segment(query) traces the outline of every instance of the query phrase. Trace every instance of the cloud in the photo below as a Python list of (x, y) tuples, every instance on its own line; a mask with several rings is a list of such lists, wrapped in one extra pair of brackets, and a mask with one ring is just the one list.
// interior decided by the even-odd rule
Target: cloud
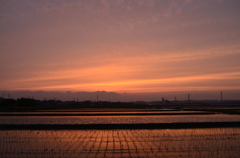
[[(150, 1), (146, 0), (132, 1), (125, 0), (113, 1), (104, 0), (101, 1), (3, 1), (0, 11), (1, 20), (0, 31), (1, 59), (0, 57), (1, 71), (0, 86), (4, 89), (26, 89), (67, 90), (75, 90), (79, 89), (93, 91), (100, 89), (123, 91), (156, 91), (160, 89), (180, 89), (184, 87), (199, 89), (206, 89), (207, 85), (216, 88), (214, 80), (219, 87), (231, 87), (231, 79), (237, 88), (236, 80), (227, 76), (219, 76), (227, 80), (226, 84), (216, 79), (201, 78), (200, 76), (238, 71), (240, 65), (238, 60), (240, 54), (239, 39), (238, 18), (235, 14), (239, 10), (231, 9), (232, 3), (225, 1), (221, 4), (214, 1)], [(206, 85), (199, 86), (199, 81), (208, 81)], [(191, 76), (196, 76), (203, 80), (192, 80)], [(174, 86), (178, 79), (183, 85)], [(182, 81), (185, 76), (186, 80)]]
[(192, 2), (194, 0), (184, 0), (185, 4), (186, 2), (187, 4)]

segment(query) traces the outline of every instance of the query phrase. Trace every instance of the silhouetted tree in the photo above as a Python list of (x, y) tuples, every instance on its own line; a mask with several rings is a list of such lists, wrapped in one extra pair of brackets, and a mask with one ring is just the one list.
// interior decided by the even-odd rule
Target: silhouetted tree
[(21, 98), (17, 100), (17, 104), (18, 106), (22, 106), (23, 108), (23, 106), (28, 107), (36, 106), (37, 103), (36, 100), (27, 98)]
[(3, 106), (14, 106), (16, 104), (16, 100), (12, 99), (3, 99), (0, 101), (0, 105)]

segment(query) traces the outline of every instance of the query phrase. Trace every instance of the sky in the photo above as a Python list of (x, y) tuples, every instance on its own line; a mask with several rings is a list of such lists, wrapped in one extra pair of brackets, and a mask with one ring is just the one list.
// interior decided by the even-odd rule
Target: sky
[(129, 94), (178, 93), (202, 92), (201, 94), (213, 91), (235, 93), (230, 99), (240, 99), (240, 0), (234, 0), (40, 0), (0, 0), (0, 91), (22, 91), (91, 92), (102, 91)]

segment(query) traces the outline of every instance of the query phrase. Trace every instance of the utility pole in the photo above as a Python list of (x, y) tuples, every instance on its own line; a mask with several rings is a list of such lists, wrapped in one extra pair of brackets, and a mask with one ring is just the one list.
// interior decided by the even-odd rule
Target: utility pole
[(190, 101), (190, 94), (188, 94), (188, 101)]

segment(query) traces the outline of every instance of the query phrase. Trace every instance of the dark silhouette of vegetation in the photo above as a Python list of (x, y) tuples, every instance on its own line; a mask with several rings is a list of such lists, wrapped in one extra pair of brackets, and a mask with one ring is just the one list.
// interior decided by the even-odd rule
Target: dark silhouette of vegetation
[(15, 105), (16, 104), (16, 100), (12, 99), (3, 99), (0, 101), (0, 105), (6, 107), (11, 107)]
[(190, 110), (198, 111), (202, 111), (215, 112), (231, 114), (240, 114), (240, 100), (219, 101), (217, 100), (195, 100), (187, 101), (189, 100), (183, 101), (166, 101), (168, 100), (161, 101), (143, 102), (145, 101), (127, 102), (122, 102), (100, 101), (71, 101), (49, 100), (37, 100), (29, 98), (21, 98), (16, 100), (9, 98), (10, 99), (0, 98), (0, 111), (30, 111), (53, 110), (60, 110), (79, 109), (89, 108), (94, 109), (102, 109), (106, 108), (119, 109), (149, 109), (147, 110), (154, 109), (162, 109), (167, 108), (165, 109), (185, 110), (192, 111)]
[(27, 98), (19, 98), (21, 99), (17, 99), (17, 106), (24, 107), (32, 107), (37, 105), (37, 104), (36, 100)]

